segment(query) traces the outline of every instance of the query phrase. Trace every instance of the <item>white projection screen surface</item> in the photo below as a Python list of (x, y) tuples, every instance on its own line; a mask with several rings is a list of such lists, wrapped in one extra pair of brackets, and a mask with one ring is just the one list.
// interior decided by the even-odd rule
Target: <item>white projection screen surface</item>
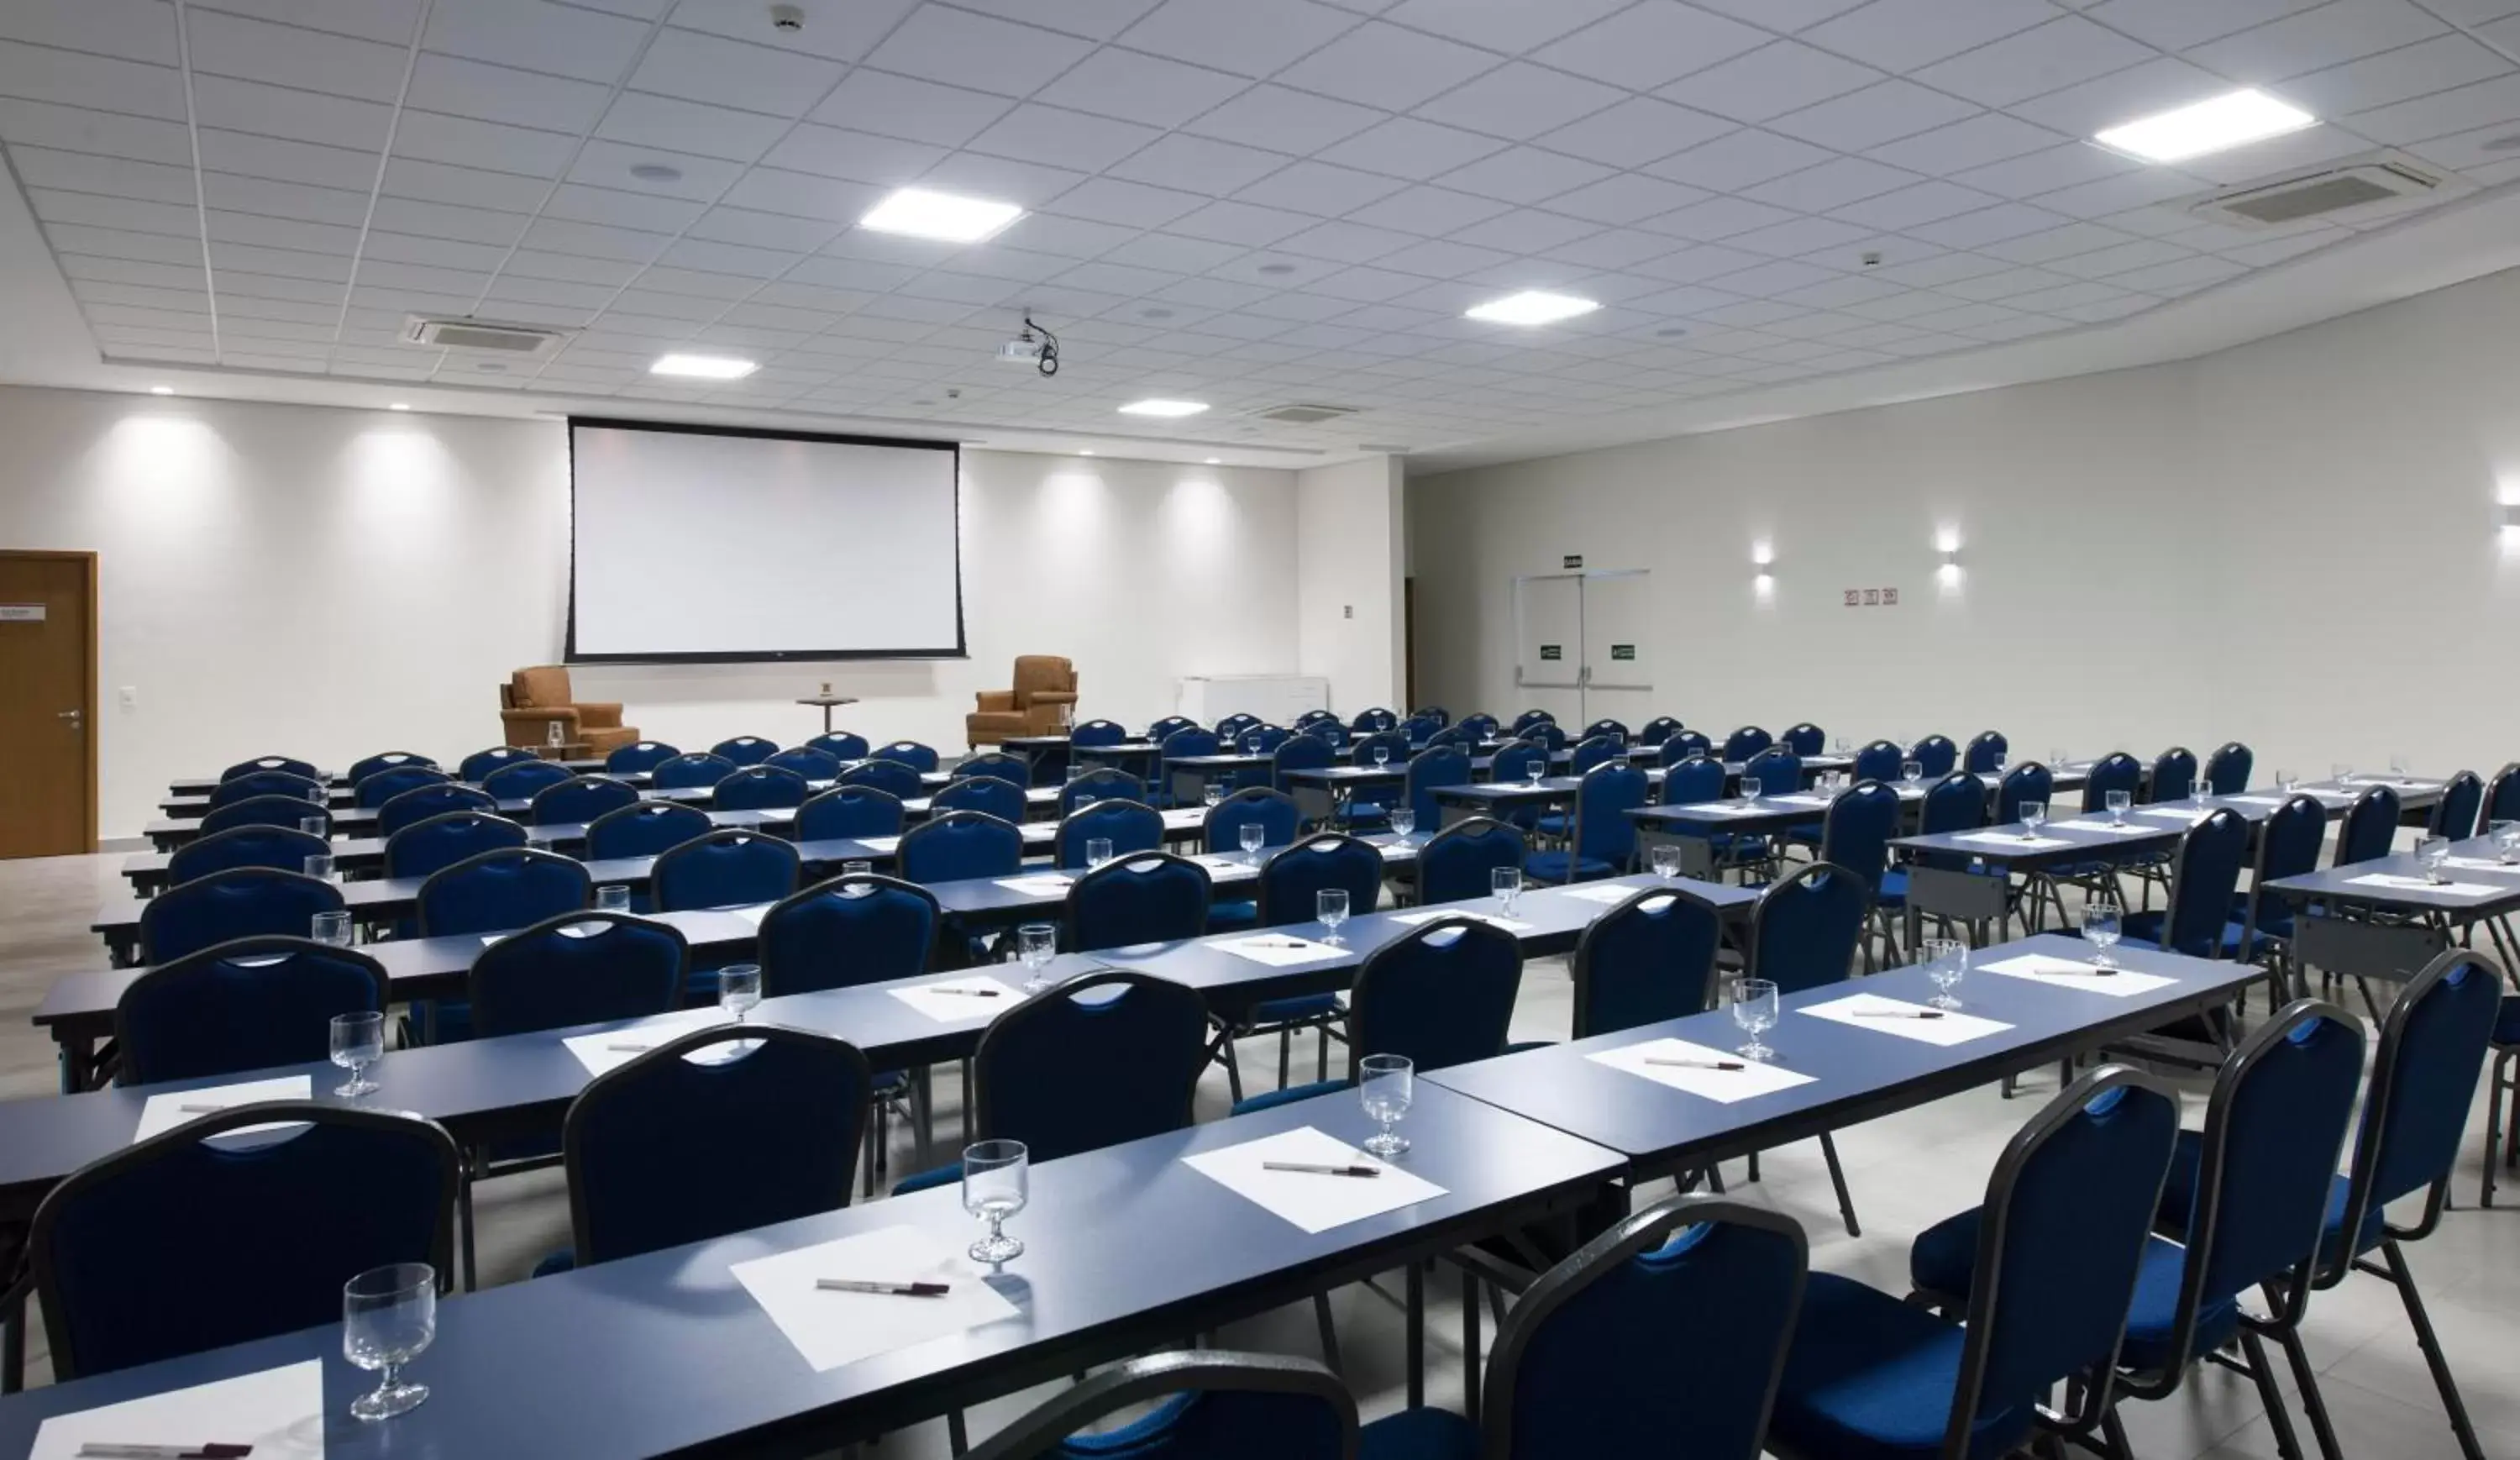
[(572, 560), (568, 659), (574, 662), (958, 657), (965, 652), (957, 534), (959, 449), (953, 445), (681, 428), (583, 419), (571, 421)]

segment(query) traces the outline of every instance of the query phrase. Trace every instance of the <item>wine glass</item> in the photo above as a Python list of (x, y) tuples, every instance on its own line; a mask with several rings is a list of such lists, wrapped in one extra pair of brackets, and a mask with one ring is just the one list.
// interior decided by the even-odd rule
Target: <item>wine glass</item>
[(2205, 805), (2213, 794), (2210, 782), (2200, 771), (2191, 782), (2190, 795), (2191, 801), (2200, 808)]
[(630, 890), (625, 885), (605, 885), (596, 889), (595, 907), (598, 912), (627, 914), (630, 910)]
[(759, 965), (740, 963), (727, 965), (720, 969), (718, 981), (720, 1009), (732, 1014), (738, 1023), (742, 1023), (750, 1010), (762, 1001), (762, 975)]
[(1660, 843), (1649, 848), (1649, 860), (1652, 872), (1660, 879), (1667, 883), (1677, 878), (1681, 867), (1681, 849), (1675, 843)]
[(2121, 939), (2123, 909), (2114, 894), (2103, 891), (2087, 898), (2082, 913), (2081, 928), (2084, 938), (2096, 950), (2092, 960), (2094, 966), (2104, 969), (2114, 968), (2114, 963), (2107, 951)]
[(2064, 748), (2058, 747), (2050, 749), (2047, 764), (2052, 769), (2062, 769), (2067, 763), (2067, 753)]
[(345, 909), (314, 913), (311, 922), (311, 936), (314, 941), (333, 946), (346, 947), (351, 945), (352, 939), (351, 916)]
[(336, 1096), (354, 1098), (376, 1090), (379, 1085), (364, 1078), (364, 1070), (381, 1059), (382, 1051), (382, 1013), (375, 1011), (356, 1011), (333, 1017), (330, 1023), (330, 1062), (349, 1071), (349, 1080), (334, 1089)]
[(1264, 737), (1260, 734), (1254, 733), (1245, 737), (1243, 742), (1245, 753), (1256, 756), (1263, 753)]
[(1525, 770), (1529, 786), (1536, 789), (1546, 775), (1548, 767), (1547, 763), (1548, 757), (1545, 753), (1535, 753), (1526, 761)]
[(841, 862), (841, 876), (854, 878), (871, 876), (874, 872), (874, 865), (871, 859), (852, 859)]
[(1346, 889), (1322, 889), (1317, 891), (1317, 919), (1328, 932), (1324, 941), (1331, 945), (1341, 945), (1343, 941), (1336, 931), (1348, 918), (1351, 898)]
[(434, 1336), (437, 1276), (430, 1264), (406, 1261), (364, 1271), (346, 1282), (342, 1291), (344, 1357), (357, 1368), (380, 1371), (379, 1387), (351, 1401), (350, 1413), (361, 1421), (379, 1421), (409, 1411), (428, 1397), (428, 1387), (402, 1381), (399, 1370), (426, 1350)]
[(1391, 754), (1391, 748), (1385, 743), (1376, 743), (1372, 749), (1372, 757), (1374, 765), (1378, 768), (1387, 767)]
[(1202, 799), (1204, 805), (1211, 808), (1221, 803), (1225, 797), (1226, 787), (1222, 782), (1208, 781), (1202, 786)]
[(2046, 822), (2047, 806), (2044, 801), (2026, 800), (2019, 803), (2019, 814), (2024, 827), (2023, 840), (2037, 840), (2040, 828)]
[(298, 828), (301, 832), (319, 839), (329, 840), (330, 832), (330, 821), (328, 816), (319, 815), (299, 818)]
[(2490, 824), (2489, 833), (2499, 861), (2506, 864), (2520, 862), (2520, 821), (2497, 821)]
[(2341, 790), (2349, 789), (2349, 780), (2352, 774), (2352, 766), (2344, 762), (2336, 762), (2331, 765), (2332, 781)]
[(1740, 799), (1744, 804), (1752, 803), (1762, 798), (1764, 787), (1761, 778), (1744, 774), (1739, 778), (1738, 785)]
[(1901, 772), (1903, 783), (1912, 788), (1922, 781), (1923, 767), (1920, 761), (1912, 758), (1903, 760), (1901, 767)]
[(2443, 884), (2447, 879), (2443, 869), (2451, 850), (2451, 844), (2447, 838), (2427, 837), (2418, 840), (2414, 847), (2414, 854), (2428, 883)]
[(2408, 757), (2401, 753), (2388, 757), (2391, 775), (2402, 785), (2410, 784), (2410, 763)]
[(1514, 911), (1515, 903), (1523, 886), (1523, 875), (1520, 867), (1495, 867), (1491, 871), (1491, 892), (1500, 899), (1503, 912), (1509, 915)]
[(2279, 794), (2288, 797), (2293, 794), (2298, 784), (2298, 780), (2291, 771), (2279, 768), (2274, 772), (2274, 782)]
[(966, 1147), (963, 1154), (962, 1201), (967, 1212), (989, 1223), (987, 1236), (970, 1244), (967, 1254), (974, 1262), (1002, 1263), (1023, 1254), (1024, 1243), (1002, 1232), (1003, 1222), (1024, 1209), (1028, 1198), (1028, 1149), (1022, 1142), (1003, 1139), (978, 1141)]
[(1732, 980), (1730, 988), (1733, 1021), (1750, 1038), (1736, 1051), (1750, 1061), (1766, 1061), (1775, 1051), (1761, 1042), (1760, 1035), (1777, 1025), (1778, 1014), (1778, 990), (1774, 981), (1745, 977)]
[(1266, 840), (1266, 828), (1256, 820), (1242, 823), (1238, 831), (1238, 844), (1247, 861), (1256, 866), (1260, 860), (1259, 852)]
[(1112, 860), (1114, 855), (1113, 840), (1107, 838), (1089, 838), (1086, 846), (1086, 860), (1089, 870), (1100, 868)]
[(1027, 971), (1027, 977), (1022, 989), (1027, 993), (1038, 993), (1051, 984), (1043, 972), (1055, 957), (1057, 929), (1055, 925), (1047, 923), (1026, 923), (1016, 929), (1016, 949), (1018, 960)]
[(2104, 793), (2104, 804), (2112, 826), (2123, 825), (2132, 803), (2131, 792), (2124, 790), (2109, 790)]
[(329, 853), (307, 855), (302, 860), (302, 870), (304, 875), (317, 881), (330, 883), (337, 881), (335, 858)]
[(1952, 990), (1964, 979), (1967, 967), (1968, 944), (1958, 939), (1926, 939), (1920, 949), (1926, 961), (1928, 976), (1939, 992), (1929, 1001), (1935, 1008), (1957, 1010), (1962, 1006)]
[(1361, 1103), (1366, 1114), (1379, 1123), (1380, 1131), (1362, 1144), (1364, 1150), (1386, 1161), (1410, 1150), (1410, 1142), (1391, 1128), (1406, 1117), (1413, 1101), (1414, 1066), (1408, 1057), (1391, 1054), (1367, 1055), (1359, 1064)]
[(1414, 807), (1404, 804), (1399, 804), (1391, 807), (1387, 813), (1387, 819), (1392, 832), (1405, 840), (1414, 833), (1417, 822)]

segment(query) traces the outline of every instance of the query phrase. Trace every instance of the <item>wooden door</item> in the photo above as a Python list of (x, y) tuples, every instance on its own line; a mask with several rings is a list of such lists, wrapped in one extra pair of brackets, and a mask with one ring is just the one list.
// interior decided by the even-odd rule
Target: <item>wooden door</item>
[(8, 687), (0, 696), (0, 858), (93, 852), (96, 841), (96, 725), (95, 556), (88, 553), (0, 552), (0, 684)]

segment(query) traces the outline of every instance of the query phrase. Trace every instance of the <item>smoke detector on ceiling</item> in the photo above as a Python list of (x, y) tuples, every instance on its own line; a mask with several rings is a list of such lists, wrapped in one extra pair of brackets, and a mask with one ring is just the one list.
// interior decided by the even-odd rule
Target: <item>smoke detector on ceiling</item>
[(2451, 174), (2425, 165), (2403, 154), (2389, 152), (2319, 165), (2222, 189), (2189, 204), (2186, 210), (2198, 216), (2247, 229), (2267, 229), (2310, 219), (2345, 223), (2361, 222), (2422, 207), (2473, 190)]
[(1282, 424), (1311, 425), (1335, 420), (1358, 413), (1359, 408), (1312, 403), (1293, 403), (1253, 413), (1257, 418)]
[(440, 348), (511, 356), (540, 356), (552, 353), (566, 337), (566, 332), (537, 326), (465, 318), (440, 318), (413, 314), (406, 318), (402, 336), (404, 342)]

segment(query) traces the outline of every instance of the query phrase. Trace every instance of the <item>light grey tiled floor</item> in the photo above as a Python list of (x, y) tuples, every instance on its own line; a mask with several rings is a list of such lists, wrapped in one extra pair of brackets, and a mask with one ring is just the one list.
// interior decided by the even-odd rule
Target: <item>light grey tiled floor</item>
[[(1792, 1213), (1810, 1234), (1814, 1264), (1904, 1292), (1907, 1245), (1921, 1228), (1979, 1200), (1991, 1165), (2007, 1138), (2055, 1087), (2052, 1071), (2032, 1076), (2013, 1102), (1987, 1088), (1838, 1133), (1865, 1236), (1851, 1240), (1841, 1227), (1816, 1142), (1771, 1152), (1757, 1186), (1733, 1181), (1732, 1194)], [(2508, 1205), (2487, 1212), (2472, 1206), (2484, 1136), (2480, 1106), (2461, 1164), (2456, 1209), (2409, 1257), (2489, 1455), (2520, 1457), (2520, 1184)], [(2360, 1275), (2314, 1300), (2306, 1332), (2344, 1447), (2358, 1460), (2431, 1460), (2458, 1453), (2393, 1290)], [(50, 1043), (25, 1019), (55, 974), (103, 960), (84, 925), (99, 902), (119, 891), (118, 854), (0, 863), (0, 1096), (44, 1097), (56, 1087)], [(2137, 1452), (2146, 1460), (2238, 1460), (2277, 1453), (2252, 1386), (2228, 1371), (2204, 1368), (2168, 1401), (2125, 1406)], [(567, 1242), (566, 1203), (556, 1171), (491, 1182), (479, 1192), (482, 1282), (522, 1281), (535, 1259)], [(1397, 1275), (1332, 1296), (1350, 1377), (1369, 1418), (1395, 1410), (1402, 1400), (1400, 1283)], [(1561, 960), (1546, 960), (1528, 969), (1514, 1026), (1515, 1038), (1562, 1038), (1567, 1033), (1571, 991)], [(1438, 1404), (1458, 1401), (1461, 1353), (1457, 1295), (1449, 1279), (1430, 1285), (1428, 1396)], [(1266, 1313), (1219, 1336), (1226, 1346), (1312, 1355), (1318, 1350), (1308, 1308)], [(947, 1453), (941, 1423), (888, 1437), (874, 1454), (922, 1459)], [(984, 1436), (1050, 1391), (1001, 1399), (970, 1414), (972, 1435)], [(1244, 1067), (1257, 1089), (1274, 1081), (1275, 1044), (1245, 1046)], [(1220, 1072), (1201, 1087), (1200, 1118), (1223, 1115), (1228, 1094)], [(2202, 1118), (2202, 1084), (2187, 1080), (2190, 1124)], [(1298, 1044), (1294, 1078), (1313, 1077), (1309, 1044)], [(950, 1131), (953, 1080), (938, 1080)]]

